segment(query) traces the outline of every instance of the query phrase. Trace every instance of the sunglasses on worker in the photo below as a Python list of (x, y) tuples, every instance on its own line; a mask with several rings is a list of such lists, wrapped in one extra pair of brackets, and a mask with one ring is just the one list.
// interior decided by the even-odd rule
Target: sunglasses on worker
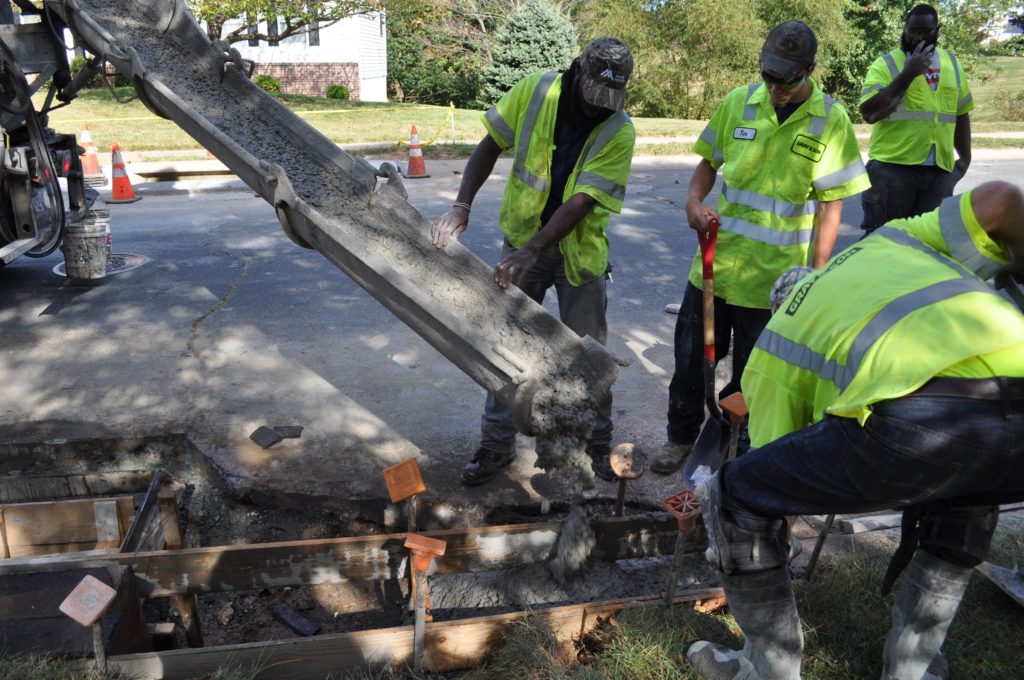
[(772, 75), (765, 71), (761, 71), (761, 76), (766, 85), (779, 86), (786, 88), (793, 88), (799, 85), (807, 74), (806, 70), (789, 80), (784, 80), (778, 77)]

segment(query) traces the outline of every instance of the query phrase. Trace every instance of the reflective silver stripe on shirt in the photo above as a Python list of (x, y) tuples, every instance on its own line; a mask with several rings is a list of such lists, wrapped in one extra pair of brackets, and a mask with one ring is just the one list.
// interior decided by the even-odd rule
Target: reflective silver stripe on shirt
[(969, 278), (974, 275), (959, 263), (920, 241), (905, 231), (887, 226), (883, 226), (871, 234), (877, 234), (897, 244), (915, 249), (931, 257), (940, 263), (954, 270), (961, 276), (965, 278)]
[(938, 113), (937, 118), (940, 123), (954, 124), (956, 123), (957, 115), (956, 113)]
[(537, 85), (529, 102), (516, 149), (516, 155), (512, 171), (513, 175), (532, 189), (543, 192), (547, 190), (548, 180), (536, 176), (525, 167), (529, 149), (542, 105), (551, 86), (559, 74), (555, 72), (548, 72), (543, 75)]
[(813, 200), (800, 204), (788, 202), (773, 197), (767, 196), (748, 190), (737, 189), (725, 184), (722, 191), (722, 196), (727, 202), (743, 205), (754, 209), (771, 213), (783, 217), (799, 217), (816, 213), (818, 209), (818, 201)]
[(749, 103), (755, 91), (760, 87), (760, 83), (752, 83), (748, 85), (748, 91), (745, 102), (743, 119), (747, 121), (755, 120), (758, 108), (758, 105)]
[(602, 125), (592, 144), (584, 156), (583, 166), (588, 163), (601, 153), (618, 131), (625, 125), (632, 121), (625, 112), (619, 111), (610, 116)]
[(955, 196), (944, 199), (939, 210), (939, 222), (942, 235), (953, 259), (960, 263), (967, 269), (975, 273), (978, 277), (986, 280), (995, 275), (1002, 265), (978, 250), (962, 217), (960, 207), (960, 196)]
[(621, 201), (625, 198), (626, 187), (598, 174), (591, 172), (583, 172), (577, 177), (576, 186), (583, 184), (595, 187), (608, 195), (614, 199)]
[(973, 102), (973, 97), (972, 93), (968, 93), (965, 97), (958, 102), (958, 110), (963, 108), (969, 104)]
[(949, 56), (952, 63), (955, 77), (955, 81), (957, 90), (959, 92), (961, 85), (961, 78), (960, 71), (957, 59), (953, 53), (947, 52)]
[(884, 86), (880, 84), (877, 84), (864, 88), (861, 93), (862, 98), (872, 93), (882, 90)]
[(929, 121), (934, 119), (935, 115), (931, 112), (927, 111), (910, 111), (906, 110), (904, 101), (901, 101), (894, 112), (887, 116), (886, 120), (892, 121), (915, 120)]
[(698, 138), (713, 148), (713, 160), (718, 163), (722, 163), (724, 160), (724, 156), (723, 152), (717, 144), (717, 135), (716, 131), (706, 126)]
[(842, 185), (866, 173), (866, 169), (861, 159), (858, 159), (848, 165), (834, 172), (822, 177), (813, 180), (812, 184), (817, 191), (826, 191)]
[(732, 233), (737, 234), (767, 244), (777, 246), (793, 246), (811, 243), (813, 228), (805, 228), (789, 231), (781, 231), (748, 222), (734, 217), (722, 215), (720, 229)]
[(912, 313), (931, 305), (964, 294), (976, 292), (992, 293), (991, 289), (973, 277), (962, 277), (941, 282), (914, 291), (893, 300), (884, 306), (858, 334), (853, 343), (847, 358), (846, 370), (842, 380), (836, 383), (840, 389), (844, 389), (849, 385), (871, 347), (890, 329)]
[(485, 114), (486, 119), (490, 124), (494, 131), (499, 136), (502, 143), (506, 148), (510, 147), (514, 144), (515, 138), (514, 132), (500, 115), (496, 106), (492, 106)]
[(795, 342), (769, 329), (765, 329), (758, 338), (755, 347), (792, 365), (808, 370), (833, 383), (847, 382), (845, 367), (819, 353), (812, 350), (808, 347)]
[(834, 104), (835, 100), (828, 95), (823, 93), (824, 112), (824, 116), (810, 116), (808, 124), (808, 133), (819, 137), (824, 135), (829, 115)]
[(900, 74), (900, 70), (896, 63), (895, 59), (892, 53), (887, 53), (882, 57), (888, 67), (890, 75), (893, 80)]
[[(581, 167), (584, 167), (601, 153), (622, 127), (631, 122), (630, 117), (625, 112), (619, 111), (610, 116), (602, 125), (592, 144), (585, 154)], [(626, 187), (608, 178), (593, 172), (581, 172), (576, 181), (576, 185), (583, 184), (594, 186), (614, 199), (621, 201), (625, 196)]]

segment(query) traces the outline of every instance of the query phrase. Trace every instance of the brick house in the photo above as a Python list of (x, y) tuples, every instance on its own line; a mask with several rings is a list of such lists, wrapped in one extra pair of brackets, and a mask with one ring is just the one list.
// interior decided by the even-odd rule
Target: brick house
[[(262, 41), (241, 41), (234, 44), (244, 58), (253, 60), (257, 64), (254, 75), (265, 74), (278, 79), (282, 92), (315, 96), (324, 96), (329, 85), (338, 84), (348, 86), (351, 100), (372, 101), (387, 101), (387, 65), (385, 16), (382, 11), (349, 17), (335, 24), (317, 29), (273, 43)], [(273, 35), (276, 27), (261, 21), (259, 28), (261, 33)], [(240, 26), (242, 22), (238, 21), (224, 25), (225, 34)]]

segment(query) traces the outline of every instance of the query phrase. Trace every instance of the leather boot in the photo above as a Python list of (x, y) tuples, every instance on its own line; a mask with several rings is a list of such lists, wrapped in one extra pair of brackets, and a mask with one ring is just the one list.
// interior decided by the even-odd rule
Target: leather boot
[(943, 677), (940, 664), (933, 663), (940, 657), (940, 649), (968, 584), (972, 569), (956, 566), (919, 548), (907, 569), (892, 609), (892, 626), (884, 647), (882, 680), (914, 680)]
[(687, 659), (703, 680), (799, 680), (803, 643), (803, 637), (788, 569), (781, 567), (763, 573), (739, 575), (721, 575), (730, 610), (746, 637), (744, 648), (738, 651), (705, 641), (696, 642), (687, 650)]

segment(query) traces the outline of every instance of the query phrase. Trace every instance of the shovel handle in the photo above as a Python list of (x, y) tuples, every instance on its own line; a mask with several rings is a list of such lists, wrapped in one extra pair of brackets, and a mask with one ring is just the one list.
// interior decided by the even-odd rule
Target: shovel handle
[(698, 232), (697, 236), (701, 251), (703, 275), (703, 314), (704, 336), (704, 357), (713, 364), (716, 360), (714, 323), (714, 255), (720, 223), (718, 217), (712, 217), (708, 222), (708, 232)]

